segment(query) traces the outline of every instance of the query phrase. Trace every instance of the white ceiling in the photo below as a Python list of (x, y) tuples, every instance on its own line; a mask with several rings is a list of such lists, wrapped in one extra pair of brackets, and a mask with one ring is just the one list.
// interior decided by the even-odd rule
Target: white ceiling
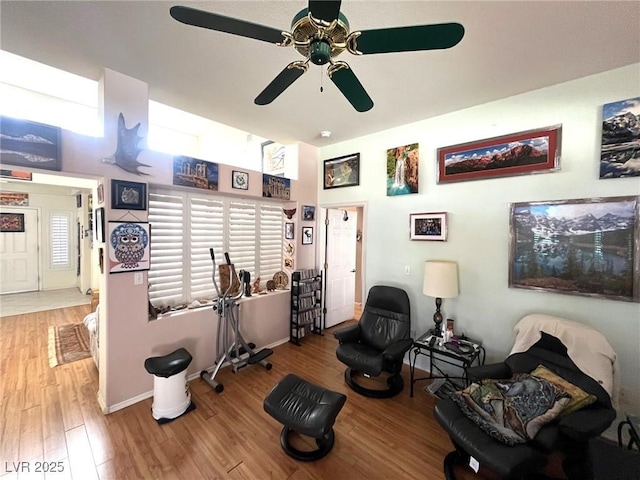
[[(495, 1), (343, 1), (341, 10), (354, 30), (459, 21), (467, 30), (461, 43), (449, 50), (382, 54), (357, 57), (345, 52), (338, 59), (347, 61), (376, 104), (369, 112), (357, 113), (326, 76), (322, 79), (320, 67), (311, 65), (308, 71), (269, 106), (255, 106), (252, 100), (290, 61), (302, 59), (296, 51), (258, 41), (184, 25), (169, 17), (170, 6), (185, 5), (289, 31), (292, 17), (307, 5), (305, 0), (273, 1), (213, 1), (193, 2), (171, 1), (0, 1), (0, 48), (88, 78), (99, 80), (103, 66), (149, 83), (151, 99), (281, 143), (300, 141), (319, 147), (611, 69), (640, 62), (640, 1)], [(322, 129), (333, 133), (329, 140), (320, 137)]]

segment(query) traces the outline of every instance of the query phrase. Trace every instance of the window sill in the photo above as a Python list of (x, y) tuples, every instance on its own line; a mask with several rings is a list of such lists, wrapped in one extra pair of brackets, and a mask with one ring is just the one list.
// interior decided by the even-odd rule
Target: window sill
[[(213, 301), (212, 303), (206, 304), (198, 307), (190, 308), (189, 307), (177, 310), (172, 310), (165, 313), (159, 313), (156, 319), (151, 319), (148, 321), (154, 321), (169, 318), (177, 317), (191, 312), (195, 312), (211, 308), (217, 302)], [(240, 305), (246, 302), (250, 302), (279, 295), (285, 293), (289, 294), (291, 290), (287, 289), (286, 290), (262, 291), (258, 294), (254, 294), (250, 297), (243, 296), (238, 302)]]

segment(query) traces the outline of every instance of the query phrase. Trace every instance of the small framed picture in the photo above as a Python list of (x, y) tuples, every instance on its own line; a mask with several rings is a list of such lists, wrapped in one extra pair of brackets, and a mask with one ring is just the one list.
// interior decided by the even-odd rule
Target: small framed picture
[(302, 227), (302, 244), (305, 245), (309, 245), (313, 244), (313, 227)]
[(410, 214), (410, 240), (416, 240), (447, 241), (447, 216), (446, 212), (438, 212), (436, 213), (424, 213)]
[(146, 184), (142, 183), (118, 180), (113, 179), (111, 185), (112, 193), (111, 208), (114, 209), (139, 210), (146, 210), (147, 206), (147, 197)]
[(105, 214), (104, 216), (105, 211), (104, 207), (100, 207), (95, 210), (94, 220), (95, 224), (94, 229), (97, 241), (103, 243), (105, 242)]
[(288, 239), (294, 239), (294, 223), (285, 223), (285, 238)]
[(103, 184), (99, 184), (97, 188), (97, 196), (98, 204), (102, 204), (104, 201), (104, 186)]
[(25, 222), (23, 213), (0, 213), (0, 232), (17, 233), (25, 232)]
[(248, 190), (249, 175), (248, 172), (245, 172), (233, 170), (232, 173), (232, 188), (237, 189)]
[(302, 209), (302, 220), (309, 221), (314, 221), (315, 219), (315, 206), (303, 206)]

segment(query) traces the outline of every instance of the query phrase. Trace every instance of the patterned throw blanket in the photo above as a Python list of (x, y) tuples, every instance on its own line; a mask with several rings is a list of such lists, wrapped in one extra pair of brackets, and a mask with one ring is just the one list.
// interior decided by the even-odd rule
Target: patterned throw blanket
[(518, 374), (507, 380), (484, 380), (480, 383), (474, 383), (465, 389), (451, 396), (452, 400), (457, 403), (466, 416), (491, 436), (508, 445), (522, 444), (536, 436), (541, 427), (555, 419), (572, 397), (560, 387), (544, 379), (527, 374)]

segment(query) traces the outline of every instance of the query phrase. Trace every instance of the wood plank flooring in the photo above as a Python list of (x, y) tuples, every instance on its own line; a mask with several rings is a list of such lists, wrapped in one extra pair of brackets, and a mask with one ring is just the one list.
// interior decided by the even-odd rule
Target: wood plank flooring
[[(434, 399), (417, 386), (414, 399), (408, 395), (409, 368), (404, 370), (405, 390), (394, 399), (378, 400), (360, 397), (344, 384), (344, 367), (334, 356), (337, 343), (330, 333), (304, 338), (301, 348), (289, 343), (276, 347), (270, 360), (274, 369), (267, 371), (259, 366), (248, 367), (234, 375), (229, 368), (222, 369), (218, 378), (224, 385), (224, 392), (217, 394), (199, 378), (189, 385), (197, 410), (161, 427), (151, 417), (152, 398), (108, 415), (103, 415), (96, 400), (98, 375), (91, 358), (50, 369), (47, 357), (47, 328), (52, 325), (81, 322), (90, 309), (89, 305), (0, 318), (0, 479), (196, 479), (399, 479), (443, 479), (442, 460), (452, 447), (448, 438), (433, 418)], [(279, 443), (281, 425), (263, 411), (263, 400), (274, 384), (289, 372), (330, 389), (345, 393), (348, 399), (335, 424), (336, 441), (333, 451), (322, 460), (310, 463), (296, 462), (283, 452)], [(459, 479), (491, 478), (487, 476), (476, 477), (467, 469), (460, 469)], [(300, 446), (309, 439), (299, 438)]]

